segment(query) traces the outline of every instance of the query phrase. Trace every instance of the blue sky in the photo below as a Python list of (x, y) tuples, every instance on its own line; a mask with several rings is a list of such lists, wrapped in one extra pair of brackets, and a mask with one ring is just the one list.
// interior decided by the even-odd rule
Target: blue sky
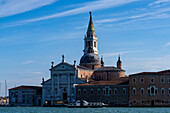
[(94, 26), (98, 40), (99, 54), (104, 56), (105, 65), (116, 65), (118, 55), (121, 54), (121, 58), (123, 63), (123, 67), (126, 71), (126, 75), (144, 71), (157, 71), (167, 69), (170, 67), (170, 51), (169, 53), (170, 45), (170, 0), (92, 0), (85, 0), (87, 1), (79, 0), (0, 0), (0, 78), (1, 76), (0, 82), (2, 87), (0, 95), (4, 95), (4, 81), (7, 80), (8, 88), (24, 84), (27, 85), (40, 85), (42, 76), (47, 80), (49, 77), (49, 70), (52, 60), (56, 64), (61, 62), (61, 55), (64, 54), (67, 62), (72, 64), (76, 58), (78, 65), (80, 59), (83, 54), (84, 40), (84, 36), (86, 32), (89, 19), (89, 11), (92, 11)]

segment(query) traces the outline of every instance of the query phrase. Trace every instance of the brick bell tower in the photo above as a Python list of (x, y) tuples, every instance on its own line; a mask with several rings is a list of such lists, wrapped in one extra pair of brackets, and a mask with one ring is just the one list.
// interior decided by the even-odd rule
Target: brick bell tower
[(88, 27), (85, 38), (84, 39), (84, 51), (83, 49), (84, 54), (81, 58), (80, 63), (80, 65), (85, 66), (89, 68), (94, 69), (101, 67), (101, 63), (98, 55), (97, 42), (97, 36), (95, 36), (95, 32), (93, 23), (92, 18), (92, 14), (93, 13), (89, 12), (90, 16), (90, 19)]
[(98, 55), (97, 42), (97, 36), (95, 36), (95, 32), (93, 23), (92, 18), (92, 14), (93, 13), (89, 12), (90, 15), (90, 19), (87, 31), (86, 35), (84, 39), (84, 52), (85, 54), (88, 53), (88, 49), (92, 47), (92, 49), (93, 49), (95, 54)]

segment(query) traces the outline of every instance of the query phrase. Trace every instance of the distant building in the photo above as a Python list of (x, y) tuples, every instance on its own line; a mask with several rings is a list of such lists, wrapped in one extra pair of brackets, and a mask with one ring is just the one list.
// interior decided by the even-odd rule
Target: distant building
[[(79, 84), (87, 82), (86, 81), (87, 77), (91, 77), (93, 70), (82, 66), (77, 66), (75, 61), (73, 65), (72, 65), (65, 62), (64, 57), (62, 61), (62, 62), (55, 66), (52, 65), (51, 70), (50, 68), (51, 74), (51, 78), (47, 80), (42, 82), (42, 105), (55, 105), (60, 101), (64, 101), (65, 103), (69, 103), (75, 101), (76, 97), (75, 90), (75, 84)], [(82, 79), (78, 78), (81, 77)]]
[(120, 78), (119, 80), (111, 81), (91, 81), (87, 83), (84, 84), (80, 84), (76, 86), (76, 100), (85, 100), (89, 102), (102, 102), (111, 106), (128, 106), (129, 104), (129, 82), (128, 77), (123, 77), (125, 78)]
[[(111, 66), (104, 66), (103, 56), (100, 61), (100, 59), (98, 55), (98, 46), (97, 42), (98, 40), (96, 35), (95, 34), (94, 26), (93, 24), (91, 12), (90, 13), (90, 19), (88, 27), (86, 34), (84, 38), (84, 49), (83, 51), (84, 53), (80, 60), (80, 65), (76, 65), (76, 61), (72, 64), (65, 62), (65, 58), (63, 54), (62, 58), (62, 62), (56, 65), (55, 66), (53, 61), (50, 70), (50, 77), (48, 80), (42, 81), (42, 105), (56, 105), (61, 102), (66, 103), (70, 103), (75, 101), (76, 99), (76, 90), (75, 86), (79, 84), (86, 85), (86, 83), (88, 84), (90, 80), (97, 81), (119, 81), (120, 78), (125, 77), (125, 70), (122, 69), (122, 63), (119, 56), (117, 63), (117, 67)], [(123, 90), (117, 86), (116, 86), (117, 88)], [(111, 87), (113, 86), (110, 83)], [(115, 85), (115, 83), (112, 84)], [(127, 104), (127, 99), (126, 102)]]
[(144, 72), (130, 75), (129, 78), (129, 102), (130, 106), (170, 106), (170, 73), (168, 73), (169, 71), (163, 71), (159, 72)]
[(9, 105), (12, 106), (41, 106), (42, 92), (42, 87), (34, 86), (19, 86), (17, 87), (16, 87), (9, 89)]

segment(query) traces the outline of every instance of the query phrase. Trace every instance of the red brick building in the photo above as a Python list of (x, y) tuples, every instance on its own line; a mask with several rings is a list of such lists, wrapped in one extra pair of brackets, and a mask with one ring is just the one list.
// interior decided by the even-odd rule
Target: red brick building
[(9, 89), (9, 106), (41, 106), (42, 94), (42, 87), (36, 86), (22, 86), (24, 85), (20, 86)]
[(108, 104), (112, 106), (128, 106), (129, 100), (129, 82), (128, 77), (123, 77), (125, 78), (120, 78), (119, 80), (109, 81), (91, 81), (87, 83), (77, 85), (76, 88), (76, 100), (81, 100), (81, 99), (85, 100), (89, 102), (102, 102)]
[(129, 105), (132, 106), (170, 106), (170, 73), (167, 73), (170, 71), (163, 71), (159, 72), (146, 72), (134, 74), (129, 76)]

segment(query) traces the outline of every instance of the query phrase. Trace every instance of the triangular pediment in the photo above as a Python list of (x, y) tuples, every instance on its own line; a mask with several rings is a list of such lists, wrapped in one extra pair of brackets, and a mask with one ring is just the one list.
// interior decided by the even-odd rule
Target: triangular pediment
[(60, 63), (52, 68), (50, 69), (53, 70), (70, 70), (74, 69), (74, 66), (68, 63), (64, 62)]

